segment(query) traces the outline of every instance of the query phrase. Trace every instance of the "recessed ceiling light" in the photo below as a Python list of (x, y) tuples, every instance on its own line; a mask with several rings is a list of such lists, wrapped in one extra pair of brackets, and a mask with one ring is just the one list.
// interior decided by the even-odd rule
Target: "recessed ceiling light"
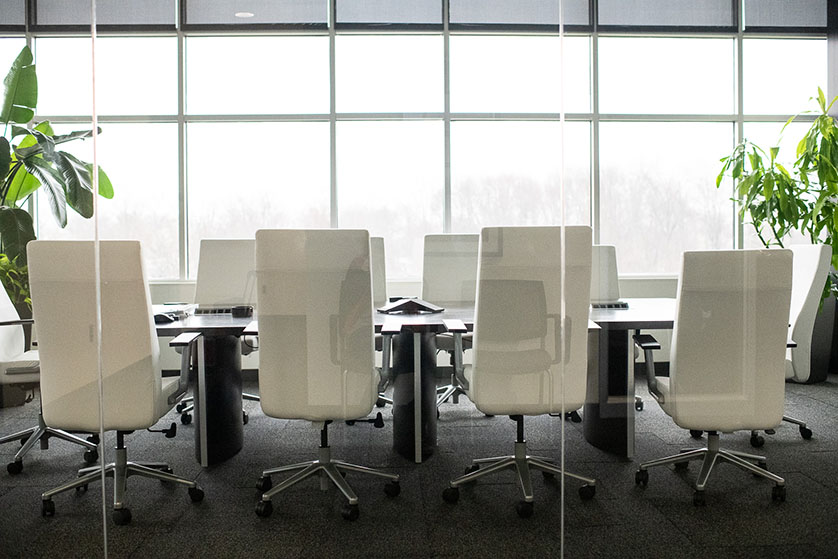
[(250, 18), (254, 17), (255, 14), (251, 12), (247, 12), (243, 11), (241, 12), (236, 12), (234, 15), (239, 18)]

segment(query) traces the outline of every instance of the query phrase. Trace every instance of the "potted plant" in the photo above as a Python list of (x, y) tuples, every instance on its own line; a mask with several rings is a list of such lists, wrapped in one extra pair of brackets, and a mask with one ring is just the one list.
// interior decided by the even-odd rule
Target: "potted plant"
[[(0, 105), (0, 123), (3, 127), (3, 133), (0, 137), (0, 251), (5, 257), (10, 269), (15, 267), (15, 275), (24, 285), (28, 283), (27, 273), (26, 244), (35, 237), (32, 217), (24, 207), (32, 194), (43, 187), (50, 210), (61, 227), (67, 225), (67, 206), (87, 219), (93, 215), (93, 166), (58, 148), (62, 144), (92, 136), (92, 131), (78, 131), (62, 135), (56, 134), (48, 121), (33, 123), (38, 95), (37, 78), (31, 50), (25, 46), (13, 63), (3, 83), (4, 92)], [(98, 193), (106, 198), (113, 198), (113, 188), (105, 172), (98, 168)], [(0, 279), (9, 293), (15, 293), (17, 287), (9, 274), (2, 274)]]
[[(809, 238), (812, 243), (825, 244), (831, 247), (831, 269), (824, 287), (822, 305), (828, 296), (838, 294), (838, 158), (838, 131), (834, 117), (829, 114), (838, 97), (827, 104), (823, 91), (819, 87), (817, 96), (810, 99), (815, 101), (817, 109), (800, 113), (817, 115), (796, 149), (796, 158), (790, 171), (778, 161), (779, 147), (772, 147), (766, 151), (746, 139), (735, 147), (732, 153), (721, 160), (723, 165), (716, 179), (717, 189), (728, 174), (734, 181), (734, 198), (740, 205), (739, 213), (742, 218), (748, 218), (761, 242), (766, 246), (783, 246), (789, 233), (795, 230)], [(823, 327), (829, 328), (828, 342), (831, 346), (834, 309), (834, 299), (830, 299), (816, 326), (816, 337)], [(797, 117), (791, 117), (782, 128), (781, 135), (786, 128)]]

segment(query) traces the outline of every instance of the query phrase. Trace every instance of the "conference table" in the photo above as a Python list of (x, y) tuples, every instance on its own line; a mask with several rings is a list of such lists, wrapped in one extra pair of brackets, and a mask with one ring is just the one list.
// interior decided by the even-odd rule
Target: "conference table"
[(612, 453), (629, 458), (634, 457), (635, 433), (634, 344), (631, 336), (641, 330), (658, 329), (671, 329), (674, 323), (676, 306), (674, 298), (625, 298), (628, 308), (596, 308), (591, 310), (590, 320), (600, 326), (593, 350), (596, 363), (589, 370), (586, 400), (583, 410), (583, 431), (585, 439), (594, 446)]
[[(197, 382), (194, 390), (195, 444), (196, 459), (204, 467), (225, 461), (239, 452), (243, 444), (241, 354), (242, 335), (246, 327), (253, 321), (253, 317), (233, 317), (231, 313), (193, 314), (171, 322), (156, 324), (157, 335), (162, 337), (178, 335), (185, 332), (199, 332), (197, 355)], [(154, 313), (168, 310), (165, 305), (154, 305)]]
[[(583, 430), (586, 440), (598, 448), (629, 458), (634, 456), (634, 351), (631, 335), (642, 329), (671, 329), (674, 322), (675, 300), (663, 298), (626, 299), (628, 309), (591, 309), (589, 334), (591, 363), (589, 369), (586, 402), (583, 413)], [(196, 457), (203, 467), (227, 460), (241, 450), (243, 442), (242, 407), (241, 339), (246, 327), (254, 322), (254, 317), (240, 318), (228, 314), (194, 314), (173, 322), (156, 325), (158, 336), (175, 336), (184, 332), (200, 332), (197, 361), (197, 381), (195, 389)], [(402, 333), (393, 339), (392, 370), (394, 381), (393, 432), (394, 450), (419, 464), (432, 454), (436, 444), (436, 346), (434, 340), (437, 334), (446, 331), (444, 320), (461, 320), (470, 331), (473, 326), (474, 307), (450, 306), (437, 313), (374, 314), (375, 328), (379, 332), (386, 324)]]

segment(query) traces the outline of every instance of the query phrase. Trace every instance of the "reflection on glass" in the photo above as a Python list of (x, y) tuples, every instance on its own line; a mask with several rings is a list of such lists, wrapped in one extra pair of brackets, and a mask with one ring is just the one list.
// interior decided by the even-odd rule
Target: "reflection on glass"
[[(196, 262), (201, 238), (253, 238), (256, 230), (261, 228), (328, 227), (330, 211), (329, 196), (329, 123), (193, 123), (188, 126), (187, 168), (188, 184), (189, 262)], [(219, 151), (234, 143), (241, 145), (258, 140), (259, 150), (250, 158), (237, 159)]]
[(588, 123), (565, 122), (564, 209), (562, 205), (560, 185), (561, 130), (559, 122), (453, 122), (451, 129), (452, 232), (478, 232), (481, 227), (492, 225), (557, 225), (562, 223), (562, 209), (566, 224), (588, 224), (590, 219), (590, 128)]
[(620, 273), (677, 273), (683, 250), (732, 248), (733, 214), (729, 189), (715, 187), (715, 179), (720, 168), (719, 159), (731, 152), (733, 145), (733, 126), (728, 123), (624, 123), (606, 122), (601, 125), (600, 148), (601, 152), (600, 191), (601, 243), (616, 245)]
[[(561, 76), (562, 62), (561, 43), (558, 37), (530, 36), (452, 36), (450, 40), (451, 88), (451, 109), (455, 112), (559, 112), (561, 108)], [(590, 68), (589, 39), (585, 37), (564, 37), (564, 112), (588, 112), (590, 108)]]
[(443, 110), (443, 44), (441, 35), (425, 36), (389, 36), (349, 35), (336, 37), (336, 100), (338, 112), (439, 112)]
[[(114, 37), (97, 39), (97, 112), (101, 115), (148, 115), (175, 114), (177, 110), (177, 42), (175, 37)], [(40, 37), (35, 40), (35, 53), (39, 82), (38, 113), (42, 115), (91, 115), (91, 46), (88, 38)]]
[(0, 72), (2, 72), (4, 77), (11, 65), (26, 43), (24, 38), (0, 38)]
[(191, 114), (312, 114), (329, 113), (329, 50), (328, 37), (312, 36), (266, 37), (188, 37), (187, 42), (187, 100), (187, 112)]
[[(149, 278), (173, 278), (178, 276), (178, 201), (177, 128), (175, 124), (130, 124), (102, 123), (102, 132), (98, 139), (98, 163), (108, 174), (114, 187), (114, 197), (110, 200), (97, 196), (99, 233), (102, 239), (129, 239), (142, 241), (146, 265)], [(60, 228), (49, 210), (43, 188), (38, 190), (39, 220), (39, 239), (93, 239), (94, 220), (87, 220), (72, 211), (68, 211), (68, 226), (64, 229)], [(89, 141), (67, 143), (64, 149), (85, 161), (93, 160), (93, 143)], [(56, 126), (56, 131), (62, 133), (89, 128), (89, 124)], [(154, 146), (153, 152), (148, 151), (148, 146)]]
[[(743, 46), (744, 94), (744, 113), (749, 114), (795, 114), (807, 108), (807, 99), (817, 95), (817, 88), (821, 86), (826, 92), (827, 70), (827, 41), (823, 39), (746, 39)], [(792, 75), (795, 79), (786, 79)]]
[(378, 122), (365, 121), (361, 122), (339, 122), (337, 128), (338, 223), (341, 228), (367, 228), (371, 235), (384, 237), (387, 248), (387, 266), (388, 278), (420, 277), (421, 270), (423, 238), (425, 234), (442, 231), (443, 225), (443, 126), (441, 121), (418, 121)]
[(651, 114), (729, 114), (734, 112), (735, 102), (734, 39), (699, 38), (655, 38), (602, 37), (599, 41), (599, 54), (600, 112), (606, 113)]

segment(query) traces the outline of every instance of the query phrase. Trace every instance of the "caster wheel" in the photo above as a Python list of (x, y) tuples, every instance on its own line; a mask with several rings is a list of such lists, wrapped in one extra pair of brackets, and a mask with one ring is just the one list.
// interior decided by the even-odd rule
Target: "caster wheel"
[(376, 401), (375, 406), (379, 408), (381, 408), (385, 407), (386, 403), (382, 398), (378, 398)]
[(534, 508), (532, 502), (521, 501), (516, 504), (516, 512), (520, 518), (529, 518), (532, 516)]
[(257, 516), (264, 518), (269, 517), (272, 513), (273, 509), (271, 501), (261, 501), (261, 500), (257, 502), (255, 509)]
[(579, 487), (579, 495), (582, 500), (588, 500), (592, 499), (595, 495), (596, 491), (596, 487), (591, 485), (586, 485)]
[(130, 509), (126, 508), (120, 509), (115, 509), (112, 514), (113, 521), (117, 525), (126, 525), (130, 523), (132, 517)]
[(456, 487), (448, 487), (443, 491), (442, 495), (444, 502), (452, 504), (456, 503), (459, 499), (459, 489)]
[(185, 408), (186, 410), (187, 404), (183, 402), (179, 402), (175, 408), (178, 413), (182, 413)]
[(97, 450), (86, 450), (83, 455), (83, 459), (86, 464), (93, 464), (98, 460), (99, 456)]
[(684, 471), (688, 470), (689, 463), (686, 461), (682, 461), (684, 462), (678, 462), (674, 464), (674, 467), (675, 471)]
[(565, 415), (565, 420), (568, 420), (574, 423), (581, 423), (582, 420), (581, 417), (577, 411), (573, 411), (571, 412), (567, 412)]
[(704, 491), (700, 491), (696, 490), (693, 495), (693, 504), (698, 507), (706, 506), (706, 503)]
[(690, 432), (690, 436), (694, 439), (701, 439), (703, 435), (703, 431), (701, 430), (694, 430), (692, 429), (688, 432)]
[(87, 437), (87, 441), (97, 445), (100, 443), (100, 439), (98, 435), (99, 434), (94, 434)]
[(635, 474), (635, 484), (643, 487), (646, 487), (648, 483), (649, 475), (647, 470), (638, 470)]
[(774, 486), (772, 489), (772, 501), (777, 502), (784, 502), (786, 499), (786, 490), (785, 486)]
[(200, 502), (204, 499), (204, 491), (200, 487), (197, 486), (188, 488), (188, 492), (190, 499), (193, 503)]
[(373, 426), (376, 428), (383, 428), (384, 426), (384, 422), (382, 414), (378, 412), (373, 422)]
[(352, 521), (356, 520), (359, 516), (359, 509), (358, 505), (351, 505), (347, 504), (342, 508), (341, 514), (344, 519), (348, 521)]
[(249, 421), (249, 415), (246, 413), (248, 412), (243, 411), (242, 414), (242, 421), (243, 425), (247, 425)]
[(765, 442), (764, 437), (755, 434), (750, 436), (750, 445), (755, 448), (759, 448), (763, 446)]
[(41, 512), (42, 516), (47, 517), (51, 517), (55, 515), (55, 506), (53, 500), (43, 500), (42, 503)]
[(643, 401), (636, 401), (635, 404), (635, 410), (637, 411), (641, 411), (644, 409), (644, 405)]
[(555, 474), (552, 472), (546, 471), (542, 471), (542, 476), (545, 481), (551, 481), (555, 479)]
[(349, 426), (353, 426), (355, 424), (355, 420), (347, 420), (346, 419), (345, 424)]
[(807, 427), (801, 426), (799, 429), (800, 434), (802, 438), (806, 440), (810, 440), (813, 436), (813, 432), (809, 429)]
[(183, 425), (187, 425), (191, 424), (192, 420), (192, 415), (187, 413), (182, 413), (180, 418), (181, 422)]
[(400, 493), (401, 489), (400, 485), (398, 481), (392, 481), (385, 484), (384, 489), (386, 496), (392, 498), (398, 496)]
[(473, 464), (465, 468), (464, 473), (465, 474), (467, 475), (474, 472), (478, 471), (480, 467), (478, 463), (473, 463)]
[(272, 479), (268, 476), (263, 476), (257, 481), (256, 485), (256, 489), (263, 493), (266, 492), (272, 488)]
[(22, 472), (23, 468), (23, 464), (22, 461), (15, 461), (7, 465), (7, 470), (10, 475), (16, 475)]

